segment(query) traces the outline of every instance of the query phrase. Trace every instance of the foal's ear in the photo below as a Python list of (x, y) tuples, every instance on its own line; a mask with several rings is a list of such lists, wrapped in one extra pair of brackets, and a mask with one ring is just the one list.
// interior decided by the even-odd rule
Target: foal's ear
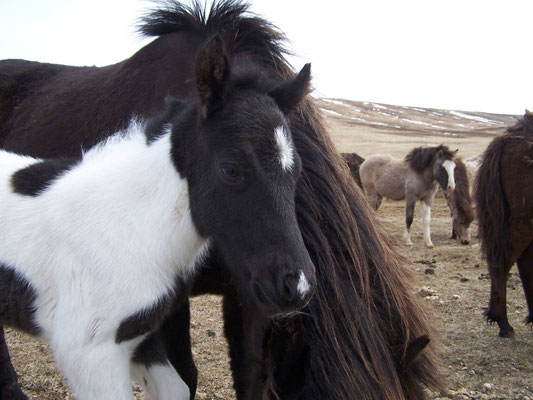
[(276, 102), (283, 113), (287, 114), (298, 105), (301, 101), (310, 91), (310, 78), (311, 80), (310, 70), (311, 64), (307, 63), (302, 69), (296, 77), (285, 82), (269, 92), (269, 94)]
[(222, 99), (230, 73), (230, 66), (224, 49), (224, 45), (221, 37), (218, 35), (208, 41), (198, 55), (196, 66), (196, 84), (202, 104), (202, 115), (205, 119)]

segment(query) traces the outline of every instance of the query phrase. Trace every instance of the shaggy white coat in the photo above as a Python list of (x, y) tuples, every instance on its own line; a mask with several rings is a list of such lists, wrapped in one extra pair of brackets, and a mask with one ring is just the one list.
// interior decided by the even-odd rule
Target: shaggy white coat
[(136, 364), (131, 371), (130, 360), (133, 352), (144, 336), (117, 345), (115, 341), (118, 326), (125, 318), (151, 306), (173, 290), (176, 278), (192, 272), (196, 263), (208, 247), (208, 241), (199, 235), (192, 221), (189, 207), (187, 182), (180, 177), (170, 159), (170, 135), (166, 134), (148, 146), (142, 124), (133, 122), (125, 133), (116, 135), (83, 155), (83, 161), (64, 174), (42, 193), (36, 197), (14, 194), (10, 182), (12, 173), (40, 160), (0, 151), (0, 263), (13, 268), (37, 291), (35, 321), (42, 329), (42, 338), (51, 344), (55, 359), (79, 400), (132, 400), (131, 374), (148, 381), (147, 389), (152, 398), (162, 400), (189, 399), (189, 390), (172, 367), (159, 365), (148, 368)]

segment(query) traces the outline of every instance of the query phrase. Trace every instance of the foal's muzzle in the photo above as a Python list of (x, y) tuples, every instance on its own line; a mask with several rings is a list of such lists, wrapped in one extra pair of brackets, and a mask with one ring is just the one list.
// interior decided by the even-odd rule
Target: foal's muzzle
[(314, 292), (316, 285), (316, 280), (314, 272), (314, 266), (310, 264), (311, 268), (306, 269), (307, 274), (301, 269), (286, 268), (288, 267), (277, 268), (278, 272), (272, 275), (273, 279), (269, 282), (260, 282), (257, 278), (254, 282), (252, 286), (255, 296), (264, 309), (265, 313), (270, 314), (281, 314), (300, 310), (308, 304)]

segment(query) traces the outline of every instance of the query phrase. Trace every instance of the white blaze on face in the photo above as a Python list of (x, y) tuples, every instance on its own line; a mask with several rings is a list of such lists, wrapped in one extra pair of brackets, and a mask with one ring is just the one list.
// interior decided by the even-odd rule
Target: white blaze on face
[(294, 147), (291, 139), (283, 126), (279, 126), (275, 129), (274, 134), (276, 144), (279, 154), (279, 160), (284, 171), (290, 171), (294, 164)]
[(448, 160), (444, 161), (443, 166), (446, 171), (448, 175), (448, 184), (447, 188), (450, 190), (455, 190), (455, 183), (454, 172), (456, 165), (452, 160)]
[(299, 281), (298, 284), (297, 289), (300, 294), (302, 297), (309, 291), (310, 287), (310, 286), (303, 272), (304, 271), (300, 271)]

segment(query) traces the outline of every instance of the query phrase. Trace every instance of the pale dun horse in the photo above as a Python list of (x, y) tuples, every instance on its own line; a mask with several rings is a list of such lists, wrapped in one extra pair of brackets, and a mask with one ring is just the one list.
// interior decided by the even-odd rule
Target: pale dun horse
[(407, 154), (404, 160), (396, 159), (389, 155), (376, 154), (367, 158), (360, 166), (360, 175), (363, 188), (372, 207), (376, 210), (380, 207), (383, 197), (396, 201), (406, 200), (406, 226), (403, 236), (406, 245), (411, 246), (410, 229), (413, 221), (415, 205), (418, 199), (421, 203), (421, 217), (423, 228), (424, 243), (429, 248), (434, 248), (430, 233), (431, 206), (440, 182), (447, 182), (446, 189), (450, 194), (455, 188), (454, 170), (455, 166), (453, 159), (457, 151), (452, 151), (446, 146), (441, 145), (434, 147), (417, 147)]

